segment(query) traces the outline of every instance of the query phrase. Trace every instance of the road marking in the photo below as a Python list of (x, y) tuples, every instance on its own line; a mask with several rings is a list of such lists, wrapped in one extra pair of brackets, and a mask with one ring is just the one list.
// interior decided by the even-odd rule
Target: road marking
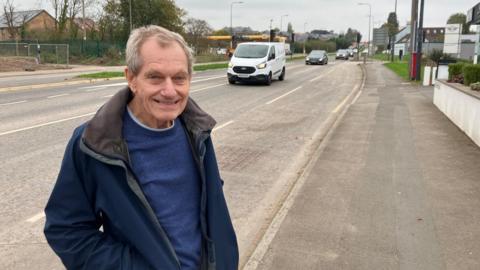
[(70, 95), (68, 94), (64, 93), (66, 94), (62, 94), (45, 97), (48, 99), (50, 99), (60, 97)]
[(357, 94), (355, 98), (354, 99), (350, 104), (351, 105), (355, 103), (356, 103), (357, 100), (360, 96), (362, 92), (362, 90), (360, 90)]
[(208, 89), (217, 87), (227, 85), (226, 83), (222, 83), (224, 84), (220, 84), (211, 86), (198, 89), (196, 89), (189, 92), (192, 93), (193, 93), (201, 91)]
[(123, 82), (121, 83), (108, 84), (100, 85), (93, 86), (81, 87), (77, 89), (87, 89), (86, 92), (96, 91), (99, 90), (110, 87), (117, 86), (125, 86), (129, 84), (127, 82)]
[(302, 88), (302, 86), (300, 86), (296, 88), (276, 98), (266, 103), (266, 105), (272, 104), (274, 102), (294, 92)]
[(67, 118), (54, 121), (36, 125), (28, 127), (17, 129), (1, 133), (0, 132), (0, 136), (6, 135), (18, 132), (32, 129), (36, 128), (50, 125), (67, 121), (88, 116), (94, 115), (97, 112), (93, 112), (89, 113)]
[(218, 130), (223, 128), (235, 122), (232, 120), (230, 121), (229, 121), (213, 129), (212, 132), (218, 131)]
[[(342, 102), (331, 112), (336, 113), (340, 110), (350, 97), (355, 91), (352, 91), (348, 96), (344, 98)], [(358, 84), (357, 83), (354, 87), (354, 89), (357, 89), (358, 88)]]
[(327, 75), (334, 71), (334, 69), (331, 69), (331, 70), (314, 78), (315, 79), (311, 79), (310, 82), (313, 82), (321, 78), (322, 78)]
[(43, 212), (41, 212), (33, 216), (26, 220), (26, 222), (33, 223), (34, 223), (45, 217), (45, 213)]
[(192, 83), (199, 82), (215, 79), (221, 78), (225, 78), (227, 77), (226, 73), (225, 75), (217, 76), (204, 79), (196, 80), (190, 82)]
[(108, 95), (102, 96), (105, 98), (109, 98), (113, 96), (115, 94), (110, 94), (112, 95)]
[(18, 104), (27, 102), (27, 100), (21, 100), (23, 101), (19, 101), (7, 103), (0, 104), (0, 106), (4, 106)]

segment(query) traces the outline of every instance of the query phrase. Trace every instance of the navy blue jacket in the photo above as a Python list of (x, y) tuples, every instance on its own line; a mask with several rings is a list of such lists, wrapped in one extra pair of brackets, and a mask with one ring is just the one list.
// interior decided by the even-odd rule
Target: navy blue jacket
[[(144, 195), (131, 169), (127, 146), (122, 135), (122, 118), (127, 104), (132, 98), (130, 90), (125, 88), (112, 97), (96, 114), (90, 121), (77, 128), (68, 144), (57, 181), (45, 209), (46, 221), (44, 232), (49, 244), (68, 269), (180, 269), (179, 261), (171, 244)], [(210, 135), (215, 122), (210, 116), (202, 111), (190, 98), (186, 108), (180, 116), (186, 130), (200, 174), (201, 182), (201, 200), (202, 260), (200, 269), (234, 270), (238, 268), (238, 248), (236, 238), (223, 193), (223, 182), (220, 177)]]

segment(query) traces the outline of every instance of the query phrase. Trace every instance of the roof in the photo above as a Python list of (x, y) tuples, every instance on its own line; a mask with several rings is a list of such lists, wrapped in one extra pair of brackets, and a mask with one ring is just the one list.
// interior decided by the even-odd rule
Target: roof
[[(22, 26), (22, 24), (31, 20), (38, 15), (43, 12), (47, 12), (44, 10), (28, 10), (26, 11), (19, 11), (13, 12), (13, 25), (14, 27), (18, 27)], [(0, 18), (0, 28), (7, 28), (8, 26), (5, 16), (5, 12)]]

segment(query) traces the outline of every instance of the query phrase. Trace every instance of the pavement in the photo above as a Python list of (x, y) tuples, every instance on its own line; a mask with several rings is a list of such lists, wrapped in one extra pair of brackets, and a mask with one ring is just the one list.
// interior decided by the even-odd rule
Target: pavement
[(366, 64), (366, 81), (360, 96), (348, 109), (321, 147), (310, 166), (310, 172), (298, 180), (295, 186), (244, 269), (330, 269), (372, 270), (377, 269), (435, 270), (452, 269), (480, 269), (480, 148), (432, 104), (433, 87), (423, 87), (402, 80), (378, 62)]

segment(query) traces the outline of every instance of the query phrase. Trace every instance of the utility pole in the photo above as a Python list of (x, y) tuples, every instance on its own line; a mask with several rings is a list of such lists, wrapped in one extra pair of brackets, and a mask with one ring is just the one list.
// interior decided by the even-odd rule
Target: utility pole
[(133, 27), (132, 20), (132, 0), (129, 0), (129, 18), (130, 28), (130, 32), (131, 32)]
[(273, 19), (270, 19), (269, 35), (269, 42), (272, 42), (271, 36), (272, 26)]
[(418, 34), (417, 56), (416, 67), (417, 72), (416, 73), (416, 80), (419, 81), (421, 80), (421, 67), (422, 53), (423, 33), (423, 24), (424, 4), (425, 0), (420, 0), (420, 6), (419, 23), (417, 32)]
[(303, 55), (305, 55), (306, 51), (305, 47), (306, 43), (307, 39), (308, 41), (308, 34), (307, 34), (306, 30), (307, 22), (305, 22), (304, 25), (304, 33), (305, 35), (306, 33), (307, 37), (304, 41), (303, 44)]
[(83, 15), (82, 22), (83, 36), (83, 40), (86, 41), (86, 35), (85, 18), (85, 7), (84, 0), (82, 0), (82, 17)]
[(232, 20), (233, 6), (235, 4), (241, 4), (244, 2), (240, 1), (234, 1), (236, 2), (231, 2), (230, 7), (230, 29), (231, 39), (230, 48), (233, 49), (233, 35), (234, 37), (233, 28), (233, 24), (232, 22), (233, 18)]
[(410, 36), (410, 47), (409, 52), (410, 50), (409, 71), (409, 76), (413, 81), (413, 69), (414, 71), (413, 62), (414, 57), (416, 54), (416, 48), (415, 50), (416, 44), (416, 26), (417, 22), (418, 6), (418, 0), (412, 0), (410, 27), (411, 27)]

